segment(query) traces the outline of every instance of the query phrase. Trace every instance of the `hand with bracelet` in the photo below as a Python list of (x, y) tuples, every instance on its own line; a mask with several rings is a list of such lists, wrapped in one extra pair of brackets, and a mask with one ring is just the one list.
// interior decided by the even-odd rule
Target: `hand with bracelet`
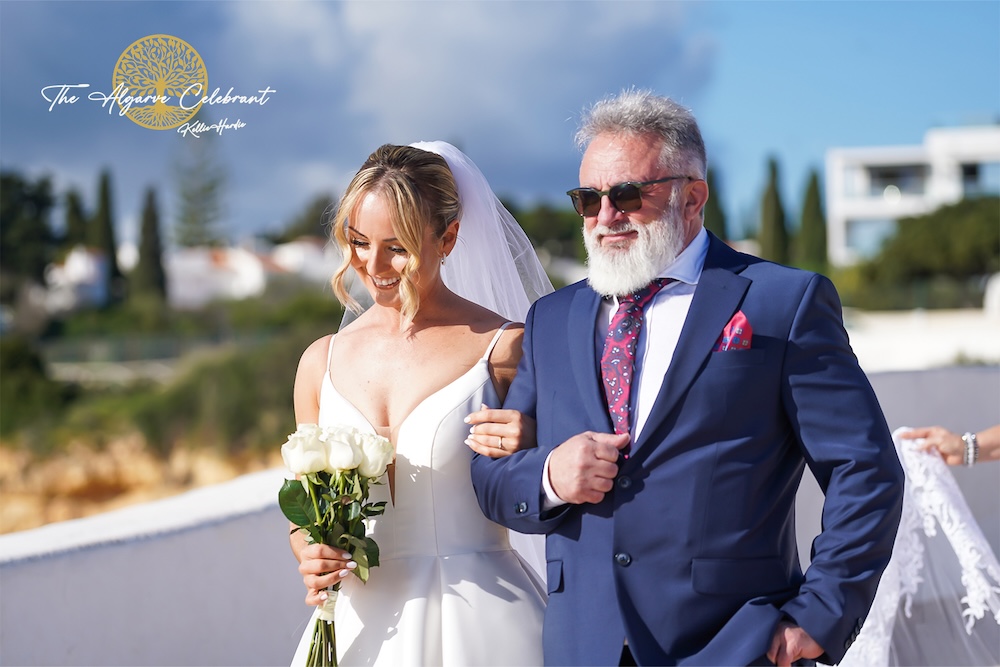
[(924, 439), (922, 449), (926, 451), (935, 450), (941, 455), (946, 464), (956, 466), (960, 465), (971, 466), (980, 461), (993, 461), (1000, 460), (1000, 424), (975, 433), (969, 432), (959, 435), (939, 426), (915, 428), (901, 434), (903, 439)]

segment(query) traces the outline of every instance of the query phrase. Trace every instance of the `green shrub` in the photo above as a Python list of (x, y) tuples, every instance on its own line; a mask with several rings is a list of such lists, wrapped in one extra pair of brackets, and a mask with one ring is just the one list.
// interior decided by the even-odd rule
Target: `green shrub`
[(18, 337), (5, 337), (0, 340), (0, 436), (6, 437), (29, 425), (41, 423), (55, 423), (62, 417), (66, 406), (76, 393), (73, 387), (53, 381), (48, 377), (41, 356), (28, 340)]
[(217, 448), (230, 453), (263, 451), (279, 445), (295, 426), (292, 398), (294, 378), (299, 358), (308, 344), (328, 330), (302, 327), (263, 343), (243, 348), (230, 348), (192, 366), (171, 384), (145, 395), (131, 411), (131, 420), (143, 434), (151, 449), (165, 456), (179, 445)]
[(929, 214), (900, 220), (896, 235), (889, 240), (875, 258), (852, 267), (835, 270), (831, 275), (846, 306), (869, 310), (885, 310), (957, 308), (979, 308), (983, 302), (986, 276), (1000, 270), (1000, 198), (994, 197), (968, 198), (953, 205), (944, 206)]

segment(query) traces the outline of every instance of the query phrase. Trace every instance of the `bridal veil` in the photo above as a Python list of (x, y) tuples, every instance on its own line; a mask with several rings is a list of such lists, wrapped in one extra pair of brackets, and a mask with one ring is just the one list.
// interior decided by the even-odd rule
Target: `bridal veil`
[(903, 510), (891, 559), (879, 583), (876, 596), (860, 635), (839, 665), (852, 667), (938, 665), (1000, 665), (1000, 565), (947, 466), (937, 454), (919, 450), (922, 441), (900, 439), (903, 428), (895, 430), (893, 439), (906, 474)]

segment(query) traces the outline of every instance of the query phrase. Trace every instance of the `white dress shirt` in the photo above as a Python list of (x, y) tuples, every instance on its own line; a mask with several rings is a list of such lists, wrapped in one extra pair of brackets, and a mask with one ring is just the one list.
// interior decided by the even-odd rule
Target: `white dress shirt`
[[(638, 338), (629, 413), (632, 442), (636, 441), (641, 433), (665, 378), (703, 268), (709, 244), (707, 232), (703, 228), (674, 261), (660, 272), (657, 277), (673, 279), (671, 283), (658, 292), (644, 310), (644, 323)], [(605, 334), (618, 307), (617, 297), (603, 299), (598, 311), (599, 333)], [(552, 489), (548, 473), (550, 454), (543, 469), (542, 486), (545, 493), (544, 510), (565, 504)], [(656, 350), (656, 354), (649, 354), (649, 350)]]

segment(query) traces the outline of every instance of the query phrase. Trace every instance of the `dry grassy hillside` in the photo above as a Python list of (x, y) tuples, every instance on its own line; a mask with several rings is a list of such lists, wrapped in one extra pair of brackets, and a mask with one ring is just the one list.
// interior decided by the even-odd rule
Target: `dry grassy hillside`
[(165, 460), (147, 451), (141, 436), (135, 435), (112, 441), (99, 452), (81, 444), (72, 445), (63, 452), (39, 460), (27, 451), (0, 446), (0, 533), (9, 533), (38, 527), (49, 523), (79, 518), (173, 495), (198, 487), (223, 482), (243, 474), (282, 465), (277, 447), (272, 455), (228, 455), (209, 450), (177, 449)]

